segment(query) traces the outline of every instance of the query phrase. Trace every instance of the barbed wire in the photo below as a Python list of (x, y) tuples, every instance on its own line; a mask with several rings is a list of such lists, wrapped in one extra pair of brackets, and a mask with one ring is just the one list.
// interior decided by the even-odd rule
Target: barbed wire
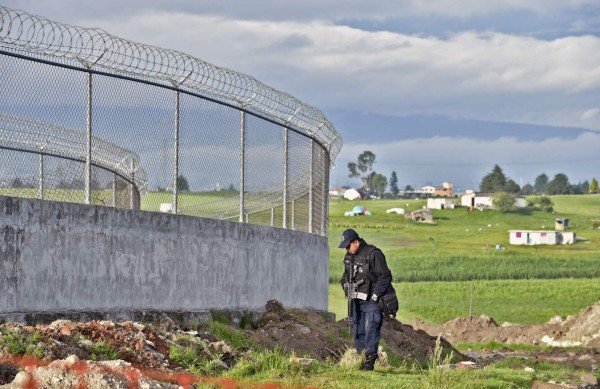
[(177, 51), (134, 42), (115, 36), (96, 28), (85, 28), (56, 22), (34, 15), (0, 5), (0, 45), (56, 57), (61, 57), (76, 60), (88, 67), (97, 67), (128, 74), (166, 81), (179, 88), (184, 88), (206, 96), (211, 96), (230, 102), (237, 107), (269, 117), (316, 140), (328, 150), (332, 167), (342, 146), (343, 142), (333, 125), (318, 108), (304, 103), (287, 93), (279, 91), (262, 83), (251, 76), (228, 69), (216, 66), (187, 54)]
[[(0, 113), (0, 148), (17, 148), (22, 151), (63, 157), (78, 161), (85, 162), (87, 142), (85, 131), (61, 127), (46, 122), (4, 114)], [(115, 144), (93, 136), (92, 141), (92, 163), (118, 175), (127, 180), (134, 183), (141, 197), (146, 193), (148, 185), (148, 178), (147, 174), (140, 164), (140, 159), (138, 155)]]

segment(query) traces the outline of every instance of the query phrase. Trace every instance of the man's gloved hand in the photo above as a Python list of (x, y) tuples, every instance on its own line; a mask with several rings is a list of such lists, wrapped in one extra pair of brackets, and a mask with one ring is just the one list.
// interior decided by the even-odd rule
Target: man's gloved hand
[(377, 302), (379, 298), (380, 297), (375, 294), (372, 294), (371, 296), (371, 300), (375, 302)]

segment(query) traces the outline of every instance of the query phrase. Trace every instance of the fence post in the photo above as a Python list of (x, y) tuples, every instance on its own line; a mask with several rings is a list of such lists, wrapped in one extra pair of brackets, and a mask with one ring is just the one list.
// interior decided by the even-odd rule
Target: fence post
[(39, 196), (42, 201), (44, 198), (44, 160), (43, 147), (40, 148), (39, 159)]
[(295, 230), (295, 202), (294, 198), (291, 202), (292, 209), (291, 210), (291, 229), (294, 230)]
[(180, 127), (179, 118), (180, 98), (180, 94), (178, 88), (175, 92), (175, 105), (174, 128), (174, 150), (173, 148), (174, 156), (173, 187), (172, 213), (177, 213), (178, 205), (178, 191), (177, 184), (179, 172), (178, 173), (179, 163), (179, 125)]
[(321, 236), (327, 236), (328, 227), (328, 196), (329, 178), (329, 174), (330, 160), (329, 153), (324, 149), (324, 157), (322, 183), (322, 211), (323, 213), (321, 229)]
[(283, 223), (282, 227), (287, 229), (287, 212), (288, 190), (288, 129), (286, 126), (284, 129), (284, 162), (283, 193)]
[(112, 206), (115, 207), (116, 207), (116, 175), (113, 171), (112, 178)]
[(92, 75), (91, 71), (87, 71), (87, 88), (86, 111), (86, 118), (87, 122), (86, 131), (86, 147), (84, 181), (85, 181), (84, 198), (84, 204), (91, 204), (91, 172), (92, 128)]
[(134, 168), (135, 163), (132, 157), (131, 161), (130, 172), (131, 179), (130, 186), (130, 209), (134, 209), (135, 207), (135, 202), (134, 195), (135, 189), (134, 191), (135, 185), (135, 166)]
[(240, 151), (239, 156), (240, 170), (239, 207), (239, 222), (242, 223), (244, 222), (244, 217), (243, 219), (244, 211), (245, 199), (244, 195), (245, 187), (245, 132), (246, 124), (245, 115), (245, 111), (241, 111), (240, 136)]
[(310, 142), (310, 162), (309, 167), (310, 171), (309, 176), (309, 211), (308, 232), (311, 233), (313, 232), (313, 225), (314, 219), (313, 215), (314, 209), (314, 197), (313, 186), (314, 164), (314, 141), (311, 137)]

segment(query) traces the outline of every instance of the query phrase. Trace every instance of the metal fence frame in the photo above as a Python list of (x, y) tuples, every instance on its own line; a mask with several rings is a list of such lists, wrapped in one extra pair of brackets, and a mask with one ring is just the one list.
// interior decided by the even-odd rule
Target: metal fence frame
[[(44, 18), (0, 5), (0, 55), (71, 69), (86, 74), (86, 112), (85, 145), (82, 157), (74, 157), (58, 147), (52, 150), (53, 155), (76, 160), (85, 164), (85, 204), (91, 204), (91, 166), (99, 166), (120, 176), (131, 184), (130, 208), (135, 208), (134, 194), (143, 195), (147, 184), (147, 176), (139, 165), (128, 172), (118, 168), (113, 161), (92, 149), (92, 142), (102, 141), (94, 138), (93, 119), (93, 90), (94, 74), (141, 83), (172, 91), (174, 103), (173, 116), (173, 166), (172, 213), (178, 211), (178, 195), (177, 184), (179, 160), (180, 95), (185, 94), (240, 111), (239, 178), (239, 214), (234, 218), (241, 222), (247, 222), (249, 213), (262, 211), (271, 208), (271, 225), (274, 225), (274, 206), (283, 206), (283, 218), (281, 227), (295, 229), (295, 199), (308, 195), (308, 232), (327, 236), (327, 200), (329, 171), (342, 145), (341, 137), (319, 109), (304, 103), (290, 95), (267, 86), (248, 75), (215, 66), (184, 53), (128, 41), (97, 29), (89, 29), (57, 23)], [(249, 209), (246, 204), (245, 160), (246, 126), (247, 114), (281, 127), (284, 137), (282, 174), (283, 179), (281, 204), (262, 204), (259, 208)], [(289, 181), (288, 131), (310, 138), (310, 167), (304, 183), (293, 185)], [(0, 128), (0, 148), (15, 150), (31, 153), (37, 150), (11, 143), (10, 133)], [(323, 165), (324, 175), (319, 181), (321, 187), (315, 188), (315, 155), (317, 148), (324, 151)], [(38, 149), (40, 157), (39, 180), (40, 184), (39, 195), (43, 199), (44, 155), (51, 151)], [(317, 211), (320, 215), (318, 226), (314, 221)], [(32, 123), (26, 118), (22, 118), (23, 123)], [(46, 128), (53, 128), (49, 122)]]

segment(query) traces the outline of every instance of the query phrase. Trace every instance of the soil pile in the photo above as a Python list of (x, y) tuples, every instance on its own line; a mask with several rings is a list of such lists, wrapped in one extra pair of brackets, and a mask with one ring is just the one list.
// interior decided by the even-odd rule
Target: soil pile
[[(193, 325), (177, 324), (166, 316), (159, 323), (143, 324), (129, 321), (118, 323), (107, 321), (93, 321), (84, 323), (59, 320), (47, 325), (28, 326), (16, 323), (7, 323), (0, 325), (1, 338), (13, 340), (0, 342), (0, 388), (17, 388), (35, 381), (36, 387), (53, 388), (74, 388), (81, 384), (89, 388), (104, 387), (126, 387), (130, 386), (160, 388), (170, 388), (193, 379), (171, 356), (171, 347), (193, 347), (198, 355), (207, 357), (218, 355), (221, 359), (214, 365), (217, 370), (229, 370), (246, 354), (247, 349), (235, 349), (211, 332), (207, 323), (197, 323)], [(330, 315), (307, 310), (293, 309), (286, 310), (279, 302), (272, 300), (267, 303), (265, 311), (255, 323), (248, 323), (244, 329), (235, 328), (258, 349), (273, 349), (277, 347), (286, 354), (323, 361), (338, 362), (346, 351), (354, 346), (349, 331), (347, 319), (335, 322)], [(423, 365), (435, 347), (436, 338), (397, 321), (386, 319), (382, 332), (388, 357), (393, 356)], [(443, 340), (444, 353), (453, 352), (458, 359), (467, 359)], [(13, 353), (33, 355), (24, 359), (11, 357), (7, 350), (11, 347)], [(102, 362), (106, 359), (118, 359), (110, 362)]]
[(484, 315), (477, 317), (463, 317), (452, 319), (440, 325), (431, 325), (418, 320), (413, 320), (413, 327), (423, 330), (432, 335), (440, 335), (452, 343), (488, 342), (493, 341), (510, 344), (526, 344), (556, 346), (581, 346), (593, 348), (600, 348), (600, 301), (590, 307), (585, 308), (576, 315), (563, 319), (559, 317), (552, 318), (548, 323), (537, 325), (516, 325), (508, 323), (499, 325), (491, 318)]

